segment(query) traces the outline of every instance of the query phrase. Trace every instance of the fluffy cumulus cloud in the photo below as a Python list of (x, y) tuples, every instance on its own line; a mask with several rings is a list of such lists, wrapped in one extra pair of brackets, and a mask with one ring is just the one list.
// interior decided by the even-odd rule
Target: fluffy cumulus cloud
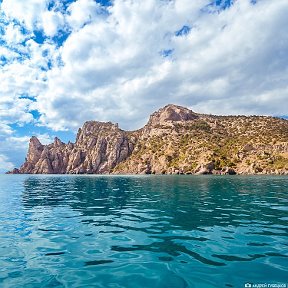
[[(69, 18), (73, 30), (61, 48), (62, 65), (48, 72), (48, 89), (39, 96), (38, 107), (42, 114), (41, 120), (46, 125), (59, 129), (70, 126), (76, 127), (88, 118), (93, 119), (119, 121), (125, 128), (135, 128), (134, 123), (142, 124), (149, 113), (161, 106), (171, 102), (186, 105), (199, 112), (233, 114), (272, 114), (282, 115), (287, 113), (282, 103), (287, 99), (287, 53), (288, 43), (286, 35), (288, 5), (286, 1), (259, 1), (255, 4), (247, 0), (237, 1), (228, 8), (219, 11), (217, 7), (209, 5), (209, 1), (116, 1), (103, 14), (95, 1), (76, 1), (71, 5)], [(89, 6), (93, 12), (81, 14)]]
[(8, 160), (7, 156), (0, 154), (0, 171), (2, 172), (6, 172), (4, 171), (10, 170), (14, 168), (14, 164)]
[[(288, 91), (288, 38), (286, 34), (288, 6), (287, 0), (272, 1), (268, 0), (221, 0), (148, 0), (144, 1), (132, 0), (116, 0), (111, 2), (88, 0), (68, 0), (62, 1), (50, 0), (3, 0), (0, 6), (0, 75), (1, 82), (0, 99), (0, 111), (1, 131), (9, 132), (10, 137), (17, 137), (17, 129), (11, 130), (11, 125), (25, 126), (30, 123), (53, 130), (71, 130), (81, 126), (84, 121), (92, 119), (119, 122), (120, 126), (127, 129), (137, 128), (144, 124), (151, 112), (168, 103), (173, 103), (188, 106), (197, 112), (223, 114), (262, 114), (283, 115), (287, 114), (286, 106)], [(11, 161), (0, 151), (3, 156), (1, 161)]]
[[(7, 172), (5, 171), (11, 170), (16, 166), (18, 166), (24, 162), (24, 158), (28, 148), (29, 140), (30, 136), (26, 135), (27, 136), (15, 136), (15, 131), (8, 125), (0, 124), (0, 173)], [(52, 137), (46, 133), (41, 134), (37, 133), (34, 133), (43, 144), (47, 144), (53, 142), (53, 137)]]

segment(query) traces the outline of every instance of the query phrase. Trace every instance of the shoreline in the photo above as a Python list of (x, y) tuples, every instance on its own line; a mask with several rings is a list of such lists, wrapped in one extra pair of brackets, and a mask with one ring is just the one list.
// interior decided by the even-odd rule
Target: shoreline
[(1, 173), (0, 175), (18, 175), (41, 176), (39, 175), (48, 176), (90, 176), (92, 177), (97, 176), (102, 177), (100, 176), (106, 177), (113, 176), (126, 177), (124, 176), (130, 177), (137, 176), (146, 177), (161, 176), (165, 177), (170, 176), (183, 176), (187, 177), (191, 176), (196, 177), (194, 176), (206, 177), (213, 176), (218, 177), (233, 176), (237, 177), (238, 176), (261, 176), (259, 177), (268, 176), (288, 176), (288, 170), (286, 173), (278, 174), (273, 173), (267, 174), (256, 173), (256, 174), (241, 173), (237, 174), (213, 174), (215, 173), (209, 174), (184, 174), (186, 173), (180, 174), (163, 174), (157, 173), (153, 174), (139, 174), (133, 173), (135, 174), (129, 173), (115, 173), (97, 174), (81, 173), (77, 174), (71, 173), (64, 173), (60, 174), (54, 173)]

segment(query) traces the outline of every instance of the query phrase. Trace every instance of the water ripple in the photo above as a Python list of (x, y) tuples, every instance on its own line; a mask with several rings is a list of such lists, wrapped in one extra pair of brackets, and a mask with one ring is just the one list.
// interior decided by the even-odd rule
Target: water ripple
[(288, 177), (245, 177), (143, 176), (57, 176), (1, 175), (0, 188), (0, 287), (14, 287), (137, 287), (242, 287), (247, 282), (286, 283), (288, 268), (288, 246), (287, 205)]

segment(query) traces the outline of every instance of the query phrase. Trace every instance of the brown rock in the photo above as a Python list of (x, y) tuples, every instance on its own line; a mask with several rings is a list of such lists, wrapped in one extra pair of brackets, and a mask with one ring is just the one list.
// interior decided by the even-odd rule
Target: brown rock
[(197, 114), (187, 108), (171, 104), (169, 104), (155, 112), (151, 115), (147, 124), (148, 126), (152, 126), (164, 124), (164, 126), (168, 122), (175, 122), (193, 120), (199, 117)]
[(75, 142), (66, 144), (56, 137), (53, 143), (48, 145), (42, 145), (36, 137), (31, 138), (25, 163), (19, 169), (14, 169), (10, 173), (60, 173), (79, 174), (86, 173), (93, 174), (97, 173), (138, 174), (188, 174), (192, 173), (201, 174), (252, 174), (256, 173), (269, 174), (288, 174), (288, 121), (283, 119), (258, 116), (249, 117), (245, 116), (221, 116), (197, 114), (187, 108), (170, 104), (153, 113), (144, 127), (135, 131), (123, 131), (115, 124), (108, 122), (87, 121), (78, 131)]
[(78, 130), (75, 144), (71, 143), (65, 144), (59, 138), (55, 137), (54, 142), (48, 145), (42, 145), (36, 137), (32, 137), (30, 141), (27, 157), (25, 162), (20, 168), (19, 173), (52, 174), (73, 173), (71, 174), (96, 173), (108, 173), (118, 164), (123, 161), (132, 153), (134, 145), (133, 141), (129, 139), (127, 132), (119, 129), (117, 124), (108, 123), (103, 122), (89, 121), (84, 124), (82, 128)]
[(11, 171), (9, 171), (4, 174), (20, 174), (20, 172), (18, 168), (15, 168)]
[(30, 140), (28, 152), (27, 157), (27, 161), (31, 163), (32, 164), (36, 164), (40, 158), (41, 155), (44, 148), (44, 147), (38, 139), (37, 137), (33, 136), (32, 136)]

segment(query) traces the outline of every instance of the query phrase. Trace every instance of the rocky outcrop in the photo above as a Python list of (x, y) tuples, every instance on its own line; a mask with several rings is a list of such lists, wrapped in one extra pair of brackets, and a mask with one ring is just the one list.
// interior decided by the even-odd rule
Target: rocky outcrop
[(215, 174), (223, 175), (246, 174), (288, 174), (288, 154), (286, 149), (288, 144), (288, 120), (263, 116), (221, 116), (198, 114), (184, 107), (173, 105), (167, 105), (151, 115), (148, 122), (139, 133), (137, 142), (131, 156), (114, 168), (113, 173), (150, 174)]
[(18, 171), (18, 173), (41, 174), (62, 174), (66, 173), (73, 174), (93, 173), (100, 174), (110, 173), (113, 168), (119, 163), (126, 159), (132, 153), (134, 145), (133, 141), (133, 137), (129, 137), (128, 133), (118, 128), (118, 125), (110, 122), (105, 123), (93, 121), (89, 121), (84, 124), (82, 128), (78, 132), (75, 143), (70, 143), (66, 144), (62, 142), (56, 137), (53, 143), (48, 145), (42, 145), (38, 139), (33, 136), (30, 140), (28, 152), (25, 162)]
[(185, 122), (191, 120), (193, 120), (199, 118), (199, 116), (188, 108), (183, 107), (171, 104), (169, 104), (155, 112), (151, 115), (148, 122), (146, 126), (149, 127), (158, 127), (162, 125), (172, 124), (174, 122)]
[(56, 137), (53, 143), (43, 146), (35, 136), (30, 139), (28, 153), (24, 164), (18, 169), (16, 168), (9, 173), (48, 173), (61, 174), (65, 173), (76, 174), (104, 174), (108, 173), (121, 174), (224, 174), (232, 175), (237, 174), (288, 174), (288, 121), (284, 119), (262, 116), (219, 116), (198, 114), (187, 108), (170, 104), (158, 110), (151, 115), (147, 124), (140, 130), (129, 132), (119, 129), (118, 125), (110, 122), (88, 121), (78, 131), (75, 143), (66, 144)]

